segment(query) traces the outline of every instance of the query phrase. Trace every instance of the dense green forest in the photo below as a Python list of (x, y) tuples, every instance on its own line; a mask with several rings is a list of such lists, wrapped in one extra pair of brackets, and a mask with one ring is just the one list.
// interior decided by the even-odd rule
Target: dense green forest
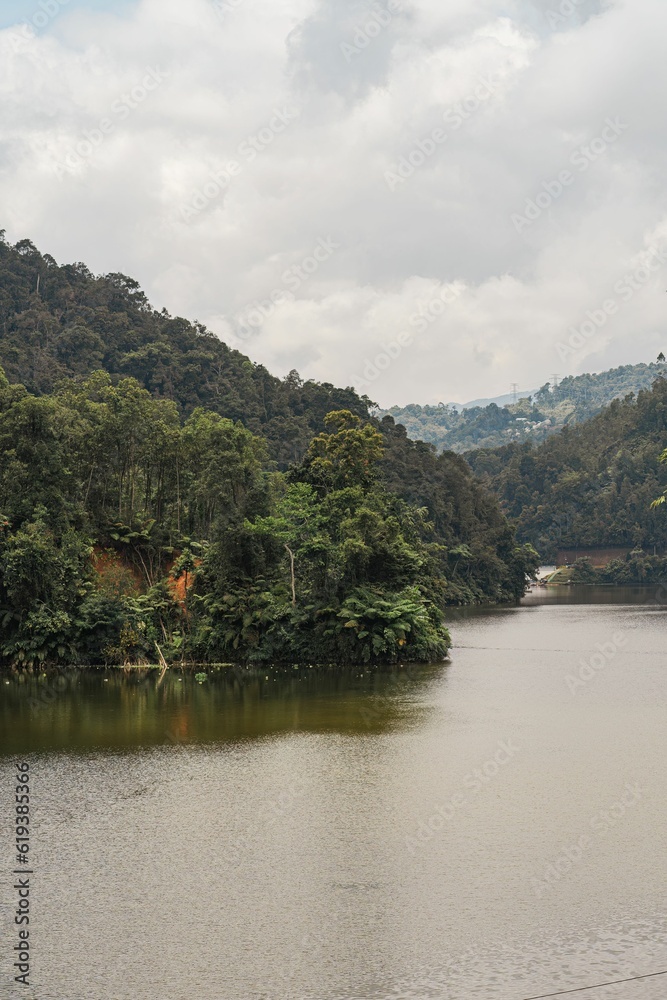
[(536, 447), (532, 442), (514, 443), (495, 450), (477, 450), (466, 455), (470, 465), (502, 501), (503, 509), (517, 523), (519, 540), (534, 544), (545, 561), (553, 560), (558, 547), (630, 546), (649, 554), (667, 552), (667, 521), (663, 510), (651, 504), (667, 487), (667, 467), (659, 461), (667, 439), (667, 380), (659, 377), (651, 388), (615, 401), (589, 422), (566, 428)]
[(117, 377), (132, 377), (155, 397), (173, 401), (183, 417), (201, 406), (241, 423), (266, 440), (270, 456), (283, 468), (303, 458), (313, 435), (322, 429), (325, 413), (342, 408), (367, 418), (369, 399), (360, 397), (351, 389), (339, 389), (327, 383), (303, 382), (294, 371), (282, 381), (236, 350), (231, 349), (201, 325), (153, 309), (135, 280), (119, 273), (95, 277), (83, 263), (59, 266), (49, 254), (42, 255), (28, 239), (9, 246), (0, 230), (0, 363), (9, 381), (22, 383), (29, 391), (39, 395), (52, 392), (60, 380), (102, 369)]
[(659, 586), (664, 588), (667, 577), (667, 557), (646, 552), (640, 548), (628, 554), (625, 558), (614, 559), (603, 567), (593, 567), (588, 558), (579, 558), (570, 569), (570, 582), (576, 584), (591, 585), (628, 585)]
[(519, 545), (496, 499), (476, 481), (462, 458), (410, 441), (390, 417), (380, 423), (367, 419), (367, 402), (348, 390), (301, 381), (295, 373), (283, 383), (200, 328), (152, 310), (133, 281), (118, 275), (95, 279), (82, 265), (60, 267), (25, 243), (2, 247), (1, 295), (3, 320), (0, 354), (8, 369), (0, 375), (0, 663), (17, 666), (48, 662), (101, 663), (260, 661), (345, 663), (437, 659), (450, 645), (443, 614), (447, 604), (512, 600), (521, 596), (538, 559), (530, 547)]
[(415, 404), (378, 411), (379, 416), (390, 415), (405, 426), (410, 437), (432, 443), (439, 450), (450, 450), (461, 453), (480, 448), (494, 448), (516, 441), (541, 442), (565, 426), (586, 421), (598, 413), (613, 400), (648, 388), (666, 369), (663, 362), (629, 365), (596, 374), (585, 374), (563, 378), (556, 387), (548, 383), (532, 396), (501, 407), (492, 402), (485, 406), (474, 406), (462, 410), (452, 405), (422, 406)]

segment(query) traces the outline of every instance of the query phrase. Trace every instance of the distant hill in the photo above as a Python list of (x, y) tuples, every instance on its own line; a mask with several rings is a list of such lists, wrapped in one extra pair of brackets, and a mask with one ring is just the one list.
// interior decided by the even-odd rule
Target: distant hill
[(639, 547), (648, 553), (667, 552), (667, 518), (664, 508), (652, 509), (651, 504), (667, 487), (667, 467), (657, 460), (667, 445), (667, 378), (656, 378), (651, 388), (640, 391), (638, 395), (614, 400), (600, 414), (575, 426), (569, 425), (540, 445), (530, 441), (512, 443), (497, 449), (478, 449), (465, 456), (475, 472), (500, 499), (505, 513), (516, 521), (519, 540), (533, 543), (545, 561), (553, 560), (558, 549), (619, 546), (628, 548)]
[[(454, 404), (456, 408), (465, 410), (477, 407), (485, 407), (494, 403), (499, 406), (511, 405), (514, 401), (514, 393), (508, 393), (496, 397), (486, 398), (480, 398), (458, 405)], [(527, 391), (521, 391), (516, 398), (529, 398), (538, 390), (531, 390)]]
[[(595, 374), (585, 374), (564, 378), (556, 388), (547, 383), (528, 398), (521, 398), (517, 404), (511, 404), (511, 396), (496, 397), (498, 401), (477, 401), (480, 405), (466, 404), (465, 409), (451, 404), (432, 406), (409, 405), (380, 411), (378, 416), (391, 415), (396, 422), (405, 425), (409, 437), (433, 444), (438, 451), (449, 450), (460, 453), (482, 448), (495, 448), (514, 441), (542, 441), (565, 426), (589, 420), (613, 400), (649, 388), (655, 379), (667, 370), (666, 364), (657, 363), (630, 365)], [(504, 405), (498, 405), (501, 400), (508, 400)]]

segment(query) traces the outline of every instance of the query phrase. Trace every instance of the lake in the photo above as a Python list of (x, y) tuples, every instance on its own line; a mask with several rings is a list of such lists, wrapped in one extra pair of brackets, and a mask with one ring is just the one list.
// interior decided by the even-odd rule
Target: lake
[[(661, 591), (573, 587), (533, 590), (519, 607), (456, 610), (449, 615), (454, 645), (448, 663), (381, 670), (265, 669), (240, 676), (220, 668), (202, 682), (175, 674), (76, 674), (25, 683), (0, 681), (2, 857), (4, 885), (14, 866), (11, 833), (14, 761), (31, 763), (33, 891), (31, 925), (34, 988), (11, 987), (12, 916), (3, 906), (0, 996), (45, 1000), (462, 1000), (517, 1000), (667, 969), (667, 928), (664, 875), (667, 868), (667, 611)], [(575, 995), (642, 1000), (666, 996), (667, 976)]]

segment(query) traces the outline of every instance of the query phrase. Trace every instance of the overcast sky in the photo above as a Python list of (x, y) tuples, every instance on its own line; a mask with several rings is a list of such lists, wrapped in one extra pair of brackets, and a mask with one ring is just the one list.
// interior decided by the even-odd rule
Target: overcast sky
[(403, 0), (141, 0), (3, 2), (0, 8), (0, 176), (3, 225), (11, 242), (27, 237), (60, 262), (84, 261), (96, 272), (120, 271), (138, 278), (155, 306), (198, 320), (280, 376), (295, 368), (305, 377), (358, 387), (383, 405), (456, 401), (542, 386), (550, 377), (651, 360), (667, 345), (667, 201), (665, 185), (667, 62), (664, 57), (667, 5), (663, 0)]

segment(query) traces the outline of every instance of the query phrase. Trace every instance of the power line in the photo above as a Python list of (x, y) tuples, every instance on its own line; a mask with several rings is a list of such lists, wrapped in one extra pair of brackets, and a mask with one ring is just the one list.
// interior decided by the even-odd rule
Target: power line
[(597, 984), (546, 994), (531, 997), (523, 998), (523, 1000), (546, 1000), (550, 998), (591, 990), (598, 989), (606, 986), (617, 985), (665, 975), (667, 974), (667, 970), (641, 976), (637, 976), (626, 979)]

